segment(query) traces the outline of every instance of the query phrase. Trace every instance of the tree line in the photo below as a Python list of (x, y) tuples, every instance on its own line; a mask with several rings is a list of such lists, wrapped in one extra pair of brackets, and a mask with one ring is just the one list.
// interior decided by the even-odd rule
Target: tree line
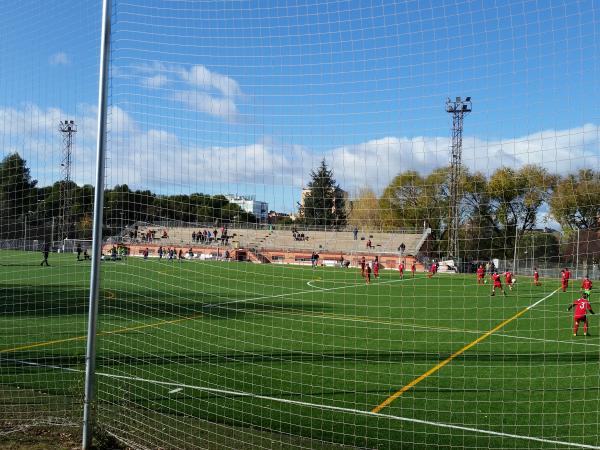
[[(519, 259), (533, 256), (553, 258), (564, 252), (559, 246), (563, 243), (573, 255), (580, 249), (572, 249), (576, 230), (584, 231), (587, 243), (585, 255), (600, 254), (600, 245), (590, 245), (600, 231), (600, 172), (587, 169), (561, 177), (538, 165), (527, 165), (520, 168), (501, 167), (488, 176), (463, 170), (459, 183), (460, 201), (460, 251), (464, 258), (484, 260), (493, 257), (511, 259), (516, 247)], [(429, 250), (435, 255), (445, 256), (447, 241), (447, 220), (450, 206), (449, 167), (441, 167), (425, 175), (414, 171), (404, 171), (395, 176), (379, 196), (369, 188), (362, 189), (353, 201), (347, 201), (345, 193), (336, 181), (332, 171), (323, 159), (319, 166), (313, 171), (299, 207), (298, 225), (338, 229), (350, 226), (362, 229), (390, 231), (402, 228), (432, 228), (432, 237)], [(147, 190), (133, 190), (124, 184), (106, 190), (104, 216), (105, 235), (117, 234), (125, 226), (138, 222), (180, 221), (187, 223), (223, 224), (237, 222), (257, 222), (257, 218), (221, 196), (196, 193), (189, 195), (159, 195)], [(17, 152), (6, 156), (0, 163), (0, 239), (22, 239), (27, 232), (27, 239), (49, 240), (58, 236), (57, 221), (60, 211), (61, 181), (39, 188), (24, 160)], [(71, 207), (68, 214), (69, 237), (84, 239), (91, 237), (94, 188), (90, 185), (70, 184)], [(536, 232), (542, 214), (547, 215), (560, 224), (563, 233)]]
[[(536, 254), (540, 257), (557, 257), (560, 251), (558, 244), (572, 242), (576, 230), (594, 231), (599, 229), (600, 209), (600, 172), (588, 169), (564, 176), (557, 175), (538, 165), (527, 165), (517, 169), (501, 167), (487, 177), (480, 172), (472, 173), (463, 169), (459, 184), (460, 236), (461, 256), (472, 259), (486, 259), (493, 257), (512, 259), (516, 247), (519, 258), (526, 258)], [(404, 171), (394, 178), (379, 197), (369, 188), (362, 189), (350, 206), (349, 223), (353, 225), (385, 230), (404, 228), (430, 227), (432, 231), (433, 245), (432, 251), (443, 257), (447, 247), (448, 220), (450, 204), (449, 167), (442, 167), (424, 175), (414, 171)], [(542, 214), (548, 215), (560, 224), (563, 233), (536, 232)]]
[[(104, 235), (118, 234), (123, 227), (139, 222), (179, 221), (189, 223), (224, 224), (236, 222), (256, 222), (257, 218), (253, 214), (243, 211), (238, 205), (230, 203), (223, 195), (211, 195), (196, 193), (189, 195), (159, 195), (147, 190), (133, 190), (123, 183), (105, 191), (104, 216)], [(12, 153), (3, 158), (0, 164), (0, 239), (60, 240), (58, 225), (61, 209), (60, 196), (64, 181), (57, 181), (52, 186), (39, 187), (24, 159), (17, 153)], [(93, 185), (80, 186), (71, 181), (69, 187), (71, 206), (67, 212), (68, 238), (91, 239), (94, 190)]]

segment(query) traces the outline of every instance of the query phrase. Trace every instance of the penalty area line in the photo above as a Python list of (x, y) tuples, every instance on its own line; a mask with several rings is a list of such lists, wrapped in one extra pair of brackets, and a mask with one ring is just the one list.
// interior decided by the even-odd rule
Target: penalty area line
[(413, 388), (422, 381), (431, 375), (435, 373), (448, 364), (454, 359), (462, 354), (497, 331), (501, 329), (511, 322), (520, 317), (530, 310), (556, 293), (559, 289), (558, 288), (541, 299), (530, 305), (524, 308), (509, 318), (505, 320), (493, 328), (484, 333), (476, 339), (461, 348), (453, 353), (448, 357), (437, 364), (395, 392), (370, 411), (373, 413), (378, 413), (383, 409), (390, 405), (407, 391)]
[[(476, 428), (472, 427), (399, 416), (388, 414), (330, 405), (325, 405), (296, 400), (268, 396), (264, 395), (226, 389), (198, 386), (173, 382), (155, 380), (100, 372), (95, 373), (101, 377), (148, 383), (173, 388), (167, 393), (174, 394), (186, 389), (208, 392), (224, 395), (251, 398), (270, 401), (297, 406), (301, 406), (319, 409), (386, 419), (429, 426), (492, 436), (550, 444), (573, 448), (600, 450), (599, 446), (571, 442), (525, 435), (516, 434)], [(67, 368), (24, 361), (18, 361), (26, 365), (36, 366), (83, 373), (83, 370)]]

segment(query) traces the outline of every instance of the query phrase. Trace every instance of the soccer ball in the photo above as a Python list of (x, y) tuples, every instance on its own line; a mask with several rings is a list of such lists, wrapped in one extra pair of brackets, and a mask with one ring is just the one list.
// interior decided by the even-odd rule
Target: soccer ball
[(512, 284), (516, 284), (517, 281), (516, 278), (513, 278), (512, 280)]
[(484, 281), (484, 284), (487, 284), (488, 282), (488, 281), (486, 278)]

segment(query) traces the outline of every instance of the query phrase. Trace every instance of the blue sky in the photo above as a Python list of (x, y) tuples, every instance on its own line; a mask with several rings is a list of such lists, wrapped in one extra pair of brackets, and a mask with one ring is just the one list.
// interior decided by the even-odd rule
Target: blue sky
[[(599, 167), (598, 69), (600, 5), (594, 1), (344, 1), (298, 0), (249, 2), (235, 1), (132, 0), (115, 3), (111, 87), (111, 134), (107, 184), (123, 183), (164, 193), (193, 192), (255, 194), (278, 210), (292, 211), (308, 173), (325, 156), (343, 187), (352, 193), (367, 185), (379, 191), (401, 170), (416, 169), (424, 172), (447, 162), (450, 119), (443, 109), (446, 96), (473, 96), (473, 112), (465, 121), (465, 165), (488, 174), (501, 165), (520, 165), (534, 161), (561, 173), (584, 166)], [(19, 149), (31, 163), (34, 175), (45, 185), (57, 179), (61, 145), (55, 125), (59, 117), (73, 118), (80, 124), (74, 173), (79, 182), (92, 180), (100, 30), (100, 2), (36, 2), (29, 0), (16, 3), (0, 16), (0, 114), (0, 153)]]

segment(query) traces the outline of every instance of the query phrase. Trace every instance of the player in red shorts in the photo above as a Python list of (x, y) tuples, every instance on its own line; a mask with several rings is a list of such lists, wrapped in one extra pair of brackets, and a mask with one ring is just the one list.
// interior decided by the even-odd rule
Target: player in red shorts
[(569, 306), (567, 310), (570, 311), (575, 306), (574, 317), (574, 322), (573, 335), (577, 336), (579, 325), (580, 322), (584, 322), (584, 335), (589, 337), (588, 328), (587, 311), (593, 314), (595, 314), (588, 299), (588, 295), (584, 293), (581, 298), (576, 300)]
[(371, 280), (371, 266), (368, 264), (366, 264), (365, 270), (365, 274), (366, 284), (370, 284)]
[(379, 263), (378, 256), (375, 256), (375, 259), (373, 263), (373, 273), (375, 278), (379, 278)]
[(582, 283), (581, 287), (584, 293), (585, 294), (586, 294), (588, 299), (590, 298), (592, 286), (593, 285), (588, 275), (586, 275), (582, 282)]
[(561, 287), (563, 292), (566, 292), (571, 274), (567, 267), (561, 271)]
[(415, 277), (416, 269), (416, 263), (413, 261), (411, 265), (411, 271), (413, 279)]
[(491, 276), (493, 282), (493, 286), (491, 296), (495, 296), (495, 293), (496, 289), (500, 289), (506, 297), (506, 293), (503, 288), (501, 282), (501, 276), (496, 272), (494, 272)]
[(479, 265), (476, 272), (477, 276), (477, 284), (480, 285), (484, 284), (485, 272), (485, 268), (484, 270), (483, 265)]
[(533, 277), (534, 285), (537, 286), (541, 286), (541, 284), (539, 281), (539, 273), (537, 269), (538, 268), (534, 268)]
[(361, 276), (364, 277), (365, 277), (366, 260), (364, 256), (363, 256), (360, 261), (359, 263), (361, 271)]
[(434, 276), (437, 272), (437, 265), (434, 261), (434, 263), (432, 263), (430, 267), (430, 271), (428, 273), (428, 278), (430, 278)]
[(403, 279), (404, 275), (405, 263), (403, 260), (399, 265), (398, 267), (400, 278)]
[(514, 283), (513, 276), (512, 272), (508, 271), (506, 271), (504, 275), (505, 275), (505, 279), (506, 283), (509, 288), (510, 291), (512, 291), (513, 283)]

